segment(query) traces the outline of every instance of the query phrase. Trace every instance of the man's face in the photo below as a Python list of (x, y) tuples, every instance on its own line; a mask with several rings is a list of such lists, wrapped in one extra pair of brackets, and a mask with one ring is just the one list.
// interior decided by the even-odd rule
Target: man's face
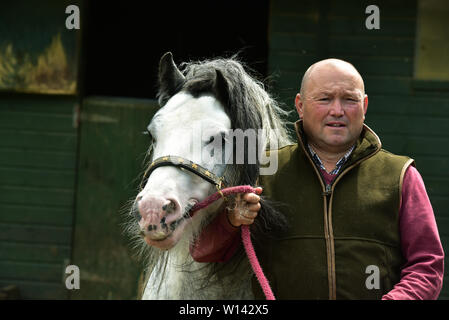
[(300, 117), (303, 121), (304, 129), (311, 144), (316, 147), (324, 151), (332, 153), (337, 152), (343, 152), (350, 148), (358, 138), (363, 127), (364, 117), (367, 110), (368, 101), (367, 97), (364, 93), (363, 81), (356, 71), (344, 65), (324, 64), (316, 67), (312, 70), (304, 89), (304, 97), (298, 94), (295, 101), (296, 107)]

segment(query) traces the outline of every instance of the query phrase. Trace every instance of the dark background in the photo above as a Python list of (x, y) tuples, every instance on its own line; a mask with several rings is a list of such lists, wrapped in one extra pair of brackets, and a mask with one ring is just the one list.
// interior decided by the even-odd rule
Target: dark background
[(157, 69), (160, 57), (167, 51), (171, 51), (177, 64), (183, 61), (202, 59), (220, 56), (230, 56), (238, 52), (243, 60), (262, 77), (267, 74), (267, 48), (269, 4), (267, 0), (253, 2), (233, 0), (229, 1), (208, 1), (180, 2), (175, 4), (171, 1), (125, 1), (121, 2), (93, 1), (87, 3), (87, 21), (83, 30), (85, 61), (84, 70), (85, 74), (84, 95), (128, 96), (130, 97), (155, 98)]

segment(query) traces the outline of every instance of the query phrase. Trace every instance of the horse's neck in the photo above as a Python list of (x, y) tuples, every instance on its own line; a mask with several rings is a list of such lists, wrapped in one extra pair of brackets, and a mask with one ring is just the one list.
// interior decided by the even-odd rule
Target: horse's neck
[(196, 300), (243, 299), (254, 299), (251, 288), (251, 272), (248, 266), (244, 263), (233, 273), (222, 279), (218, 280), (215, 276), (206, 283), (205, 281), (210, 274), (212, 263), (196, 263), (191, 257), (188, 259), (180, 258), (174, 250), (170, 250), (167, 260), (166, 266), (158, 265), (154, 268), (147, 283), (142, 299), (147, 300), (187, 300), (192, 299)]
[(188, 244), (181, 240), (174, 248), (167, 252), (164, 259), (159, 259), (153, 269), (146, 285), (146, 288), (142, 299), (187, 299), (186, 294), (189, 294), (188, 278), (192, 271), (194, 271), (194, 265), (196, 264), (188, 253)]

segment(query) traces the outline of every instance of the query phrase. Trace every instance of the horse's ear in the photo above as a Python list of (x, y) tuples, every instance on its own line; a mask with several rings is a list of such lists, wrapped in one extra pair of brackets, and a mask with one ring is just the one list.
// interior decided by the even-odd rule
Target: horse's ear
[(159, 65), (159, 76), (158, 78), (159, 82), (159, 86), (158, 99), (161, 106), (165, 104), (168, 99), (179, 91), (185, 82), (185, 77), (180, 71), (175, 64), (173, 60), (173, 56), (171, 52), (167, 52), (161, 57)]
[(217, 70), (216, 71), (216, 76), (214, 86), (214, 92), (219, 100), (226, 106), (228, 105), (229, 101), (229, 89), (227, 80), (226, 80), (221, 71)]

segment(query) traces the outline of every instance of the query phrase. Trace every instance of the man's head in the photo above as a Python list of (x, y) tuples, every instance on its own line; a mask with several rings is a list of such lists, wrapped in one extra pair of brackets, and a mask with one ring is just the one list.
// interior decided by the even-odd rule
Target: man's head
[(295, 105), (299, 115), (303, 122), (305, 132), (312, 145), (326, 152), (335, 153), (344, 152), (354, 144), (362, 130), (369, 99), (365, 93), (363, 79), (355, 68), (350, 63), (336, 59), (326, 59), (313, 64), (305, 73), (302, 81), (300, 93), (296, 95)]

